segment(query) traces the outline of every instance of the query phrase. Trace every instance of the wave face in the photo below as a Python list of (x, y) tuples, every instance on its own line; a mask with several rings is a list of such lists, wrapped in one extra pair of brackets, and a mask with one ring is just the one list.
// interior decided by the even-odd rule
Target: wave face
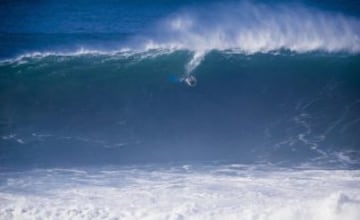
[(206, 55), (203, 61), (193, 72), (198, 81), (197, 87), (189, 87), (179, 80), (183, 75), (186, 65), (193, 56), (193, 52), (187, 51), (166, 52), (162, 51), (151, 51), (144, 53), (120, 53), (111, 55), (87, 54), (70, 56), (60, 55), (48, 55), (44, 57), (25, 57), (15, 62), (5, 62), (0, 66), (1, 78), (1, 136), (2, 154), (1, 163), (6, 166), (23, 165), (118, 164), (188, 161), (230, 161), (242, 163), (267, 162), (290, 164), (312, 163), (332, 166), (358, 167), (359, 161), (360, 91), (360, 57), (355, 55), (309, 54), (257, 54), (251, 55), (231, 54), (214, 51)]

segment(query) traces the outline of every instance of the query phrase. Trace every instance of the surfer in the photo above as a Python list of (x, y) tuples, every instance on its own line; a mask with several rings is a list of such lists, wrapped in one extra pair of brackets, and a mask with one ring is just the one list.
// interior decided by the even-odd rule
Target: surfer
[(180, 77), (180, 78), (173, 75), (169, 76), (168, 80), (175, 83), (185, 83), (187, 86), (194, 87), (197, 85), (197, 79), (192, 75), (187, 75)]
[(192, 75), (187, 75), (189, 76), (185, 76), (180, 80), (184, 82), (189, 86), (192, 87), (195, 87), (197, 84), (197, 79)]

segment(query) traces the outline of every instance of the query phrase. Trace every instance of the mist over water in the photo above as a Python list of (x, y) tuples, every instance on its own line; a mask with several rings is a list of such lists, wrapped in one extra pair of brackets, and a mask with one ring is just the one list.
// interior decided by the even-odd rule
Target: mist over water
[(360, 47), (359, 38), (360, 34), (359, 23), (359, 19), (339, 13), (323, 11), (299, 4), (275, 4), (273, 5), (261, 3), (241, 2), (243, 3), (214, 4), (204, 8), (186, 9), (172, 15), (162, 21), (151, 34), (147, 48), (164, 48), (186, 49), (200, 51), (208, 51), (213, 49), (222, 50), (233, 50), (245, 53), (267, 52), (281, 50), (288, 50), (296, 52), (322, 51), (329, 52), (351, 52), (355, 53), (359, 52)]

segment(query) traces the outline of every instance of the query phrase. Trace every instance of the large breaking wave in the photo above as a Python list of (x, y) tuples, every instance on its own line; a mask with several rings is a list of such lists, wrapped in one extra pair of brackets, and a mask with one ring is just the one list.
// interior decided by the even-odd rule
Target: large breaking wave
[[(141, 33), (117, 39), (118, 34), (74, 34), (70, 33), (0, 34), (0, 175), (0, 219), (237, 219), (260, 220), (335, 219), (358, 220), (360, 216), (359, 178), (360, 158), (360, 19), (345, 14), (297, 4), (240, 2), (185, 8), (165, 17)], [(86, 16), (98, 11), (96, 4), (84, 9)], [(198, 79), (196, 86), (189, 87), (185, 82), (186, 77)], [(111, 9), (126, 11), (127, 7), (120, 7), (116, 1)], [(45, 15), (61, 7), (52, 4)], [(72, 9), (73, 4), (62, 1), (60, 5)], [(69, 27), (85, 25), (74, 22)], [(87, 0), (81, 7), (90, 5)]]
[[(305, 162), (332, 164), (357, 167), (359, 163), (359, 138), (355, 130), (359, 128), (359, 82), (360, 22), (358, 18), (296, 4), (283, 4), (271, 5), (247, 2), (206, 6), (205, 8), (186, 8), (164, 18), (144, 33), (122, 42), (120, 46), (99, 49), (93, 45), (80, 45), (80, 50), (47, 50), (29, 51), (15, 58), (1, 61), (1, 126), (2, 162), (6, 165), (36, 164), (91, 163), (96, 155), (98, 163), (112, 163), (226, 160), (240, 162)], [(180, 82), (184, 74), (195, 74), (200, 84), (191, 90)]]
[(97, 164), (190, 161), (207, 161), (220, 160), (244, 163), (255, 163), (270, 162), (290, 164), (308, 163), (345, 167), (357, 167), (359, 163), (359, 137), (357, 133), (359, 126), (359, 55), (346, 56), (318, 54), (288, 55), (257, 54), (251, 55), (229, 54), (212, 51), (195, 71), (199, 84), (192, 89), (173, 78), (180, 78), (193, 54), (188, 51), (178, 51), (171, 53), (161, 53), (154, 56), (153, 52), (130, 55), (89, 54), (78, 56), (50, 55), (38, 58), (23, 58), (21, 62), (1, 64), (1, 94), (2, 164), (11, 165)]
[(360, 52), (360, 22), (358, 17), (351, 17), (338, 12), (328, 11), (310, 7), (300, 4), (281, 3), (271, 4), (243, 1), (235, 3), (210, 4), (204, 7), (185, 8), (162, 19), (140, 34), (131, 37), (115, 46), (97, 47), (88, 43), (76, 46), (75, 53), (65, 48), (54, 51), (30, 51), (19, 56), (17, 60), (23, 57), (36, 56), (59, 55), (102, 54), (106, 53), (110, 55), (125, 51), (135, 53), (153, 50), (171, 51), (178, 50), (188, 50), (194, 52), (192, 59), (186, 64), (186, 72), (190, 73), (200, 64), (206, 54), (212, 50), (219, 50), (234, 53), (250, 54), (259, 53), (276, 53), (280, 51), (287, 51), (299, 53), (318, 52), (355, 54)]

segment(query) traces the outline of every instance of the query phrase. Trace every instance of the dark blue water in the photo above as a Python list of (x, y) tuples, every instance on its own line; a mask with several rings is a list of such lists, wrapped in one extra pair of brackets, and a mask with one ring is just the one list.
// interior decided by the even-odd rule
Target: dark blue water
[[(65, 1), (3, 1), (0, 5), (0, 136), (0, 167), (27, 167), (158, 163), (201, 162), (270, 163), (290, 165), (309, 164), (328, 167), (358, 168), (360, 160), (360, 31), (359, 4), (355, 1), (304, 2), (282, 1), (265, 2), (257, 1), (195, 1), (156, 1), (79, 1), (75, 2)], [(197, 79), (197, 85), (191, 88), (182, 80), (190, 75)]]

